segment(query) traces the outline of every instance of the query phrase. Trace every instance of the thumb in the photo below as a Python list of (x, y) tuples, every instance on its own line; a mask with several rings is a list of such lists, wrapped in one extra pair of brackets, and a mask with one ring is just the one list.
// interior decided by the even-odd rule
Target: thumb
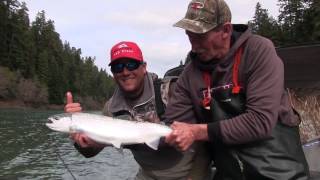
[(176, 128), (185, 124), (185, 123), (177, 121), (174, 121), (171, 125), (170, 127), (174, 129), (175, 128)]
[(67, 104), (69, 104), (73, 103), (73, 100), (72, 93), (68, 91), (66, 94), (66, 100)]
[(183, 124), (183, 123), (178, 121), (174, 121), (172, 124), (173, 126)]

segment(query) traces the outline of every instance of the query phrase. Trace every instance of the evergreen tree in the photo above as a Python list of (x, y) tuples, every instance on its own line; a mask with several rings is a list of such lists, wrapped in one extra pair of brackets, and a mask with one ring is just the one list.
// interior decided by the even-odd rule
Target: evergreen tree
[(34, 41), (32, 34), (30, 30), (30, 23), (27, 6), (25, 2), (22, 2), (21, 7), (17, 12), (18, 16), (18, 21), (20, 25), (20, 31), (18, 39), (19, 39), (20, 44), (22, 52), (21, 63), (20, 68), (19, 68), (25, 78), (33, 78), (35, 74), (35, 57), (36, 57)]
[(14, 69), (19, 69), (20, 73), (21, 71), (24, 76), (27, 76), (28, 73), (32, 71), (29, 67), (28, 61), (28, 54), (30, 49), (29, 48), (31, 44), (29, 40), (30, 40), (28, 36), (29, 30), (29, 23), (28, 10), (25, 3), (23, 1), (20, 8), (19, 8), (14, 16), (15, 22), (15, 26), (14, 41), (15, 47), (14, 52), (15, 50), (15, 54), (12, 58), (11, 61), (13, 65)]
[(46, 85), (48, 84), (49, 74), (49, 67), (48, 62), (49, 56), (47, 51), (45, 50), (39, 54), (39, 58), (37, 60), (36, 64), (36, 68), (37, 76), (39, 80), (41, 83)]
[(320, 41), (320, 1), (316, 0), (308, 0), (306, 3), (309, 8), (307, 9), (304, 17), (304, 30), (305, 34), (311, 35), (310, 40), (313, 41)]
[(248, 23), (252, 30), (252, 32), (266, 37), (272, 40), (275, 44), (279, 44), (279, 27), (275, 19), (269, 15), (268, 10), (262, 8), (260, 3), (258, 2), (256, 5), (255, 16), (254, 14), (253, 20), (249, 21), (249, 23)]
[(303, 34), (302, 26), (303, 22), (304, 13), (305, 7), (303, 1), (299, 0), (279, 0), (280, 9), (279, 20), (280, 23), (284, 34), (283, 40), (287, 43), (291, 43), (292, 44), (297, 43), (302, 40), (301, 39), (301, 34)]
[(2, 3), (3, 12), (4, 17), (2, 18), (3, 22), (3, 31), (2, 44), (3, 48), (1, 54), (1, 64), (8, 67), (12, 70), (12, 69), (16, 70), (18, 68), (15, 68), (16, 64), (16, 60), (14, 55), (17, 50), (17, 44), (16, 40), (17, 32), (17, 20), (16, 13), (15, 13), (20, 6), (20, 3), (16, 0), (3, 0)]
[(65, 42), (63, 47), (63, 51), (62, 58), (65, 63), (63, 70), (64, 77), (69, 77), (67, 78), (66, 79), (66, 85), (65, 87), (66, 91), (70, 91), (74, 93), (78, 93), (75, 84), (76, 80), (76, 70), (77, 68), (75, 62), (75, 58), (72, 50), (69, 43), (67, 42)]
[(4, 65), (4, 66), (8, 65), (6, 51), (7, 53), (7, 42), (6, 44), (7, 38), (7, 29), (8, 15), (8, 11), (7, 7), (5, 3), (5, 1), (0, 1), (0, 65)]
[[(47, 103), (47, 97), (50, 104), (62, 104), (64, 99), (64, 94), (67, 90), (71, 90), (77, 98), (79, 95), (81, 99), (90, 100), (91, 105), (98, 105), (91, 100), (102, 103), (111, 96), (114, 88), (113, 78), (103, 70), (99, 70), (94, 64), (95, 58), (89, 57), (85, 58), (81, 57), (81, 50), (71, 46), (67, 42), (62, 44), (59, 34), (55, 30), (54, 21), (46, 19), (45, 11), (38, 12), (34, 22), (30, 24), (28, 14), (28, 9), (25, 3), (21, 3), (17, 0), (2, 0), (0, 3), (0, 66), (8, 67), (8, 71), (16, 74), (16, 81), (11, 83), (3, 83), (1, 89), (9, 89), (12, 93), (12, 97), (29, 97), (21, 99), (29, 103)], [(2, 82), (10, 82), (10, 78), (4, 77)], [(35, 92), (41, 92), (41, 100), (33, 98), (39, 98)], [(27, 94), (33, 94), (32, 97)]]
[(54, 57), (55, 56), (49, 56), (49, 63), (50, 69), (49, 67), (48, 84), (49, 102), (49, 103), (54, 104), (63, 104), (64, 97), (64, 93), (63, 88), (61, 82), (63, 79), (62, 75), (59, 70), (60, 69), (57, 62)]

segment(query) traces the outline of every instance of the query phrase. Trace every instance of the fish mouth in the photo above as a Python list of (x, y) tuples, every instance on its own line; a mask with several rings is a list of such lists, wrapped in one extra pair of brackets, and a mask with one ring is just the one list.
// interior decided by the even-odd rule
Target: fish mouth
[(59, 114), (48, 117), (47, 121), (46, 126), (53, 130), (58, 131), (65, 132), (69, 132), (69, 129), (71, 121), (70, 122), (71, 114), (69, 113), (65, 113), (63, 114)]
[(49, 125), (54, 123), (54, 120), (52, 118), (48, 118), (46, 124)]
[(61, 113), (63, 114), (58, 114), (50, 116), (48, 119), (48, 120), (52, 122), (56, 121), (65, 117), (70, 117), (73, 115), (70, 113)]
[(62, 119), (68, 117), (70, 117), (71, 119), (72, 115), (71, 113), (61, 113), (63, 114), (58, 114), (48, 117), (47, 120), (46, 124), (49, 126), (51, 125), (52, 126)]
[(57, 122), (60, 118), (61, 119), (62, 116), (58, 115), (53, 115), (55, 116), (50, 116), (47, 120), (47, 124), (54, 124), (56, 120)]
[(54, 128), (55, 126), (55, 124), (57, 124), (61, 118), (61, 116), (59, 115), (53, 115), (55, 116), (50, 116), (47, 120), (46, 125), (50, 128)]
[(58, 121), (58, 118), (56, 117), (49, 117), (47, 120), (46, 124), (49, 125), (54, 124), (55, 121)]

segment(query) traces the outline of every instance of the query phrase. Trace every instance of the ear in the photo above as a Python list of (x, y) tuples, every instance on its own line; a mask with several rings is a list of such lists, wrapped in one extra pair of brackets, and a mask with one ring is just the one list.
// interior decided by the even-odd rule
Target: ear
[(223, 33), (222, 38), (223, 36), (223, 39), (229, 38), (231, 36), (232, 30), (232, 24), (228, 22), (224, 24), (222, 28)]
[(144, 74), (146, 74), (147, 70), (146, 71), (147, 63), (145, 61), (143, 65), (142, 63), (142, 66)]

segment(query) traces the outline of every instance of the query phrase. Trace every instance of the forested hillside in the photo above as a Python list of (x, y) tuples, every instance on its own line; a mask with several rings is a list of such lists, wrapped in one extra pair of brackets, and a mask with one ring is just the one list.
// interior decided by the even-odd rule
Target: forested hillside
[(64, 96), (66, 91), (72, 91), (77, 100), (82, 102), (86, 106), (92, 108), (101, 108), (106, 99), (110, 97), (114, 89), (114, 84), (111, 77), (105, 70), (97, 68), (94, 63), (95, 57), (82, 57), (80, 48), (71, 47), (67, 41), (63, 42), (59, 37), (59, 33), (55, 31), (54, 21), (46, 18), (44, 11), (39, 12), (36, 17), (34, 22), (30, 22), (29, 18), (27, 5), (16, 0), (0, 0), (0, 101), (8, 101), (13, 100), (37, 107), (49, 104), (55, 104), (60, 105), (64, 103)]
[[(39, 107), (50, 104), (63, 105), (65, 92), (69, 90), (73, 92), (75, 98), (87, 107), (96, 108), (101, 108), (106, 99), (110, 97), (114, 89), (114, 84), (110, 75), (103, 69), (99, 69), (94, 65), (95, 57), (83, 57), (80, 48), (72, 47), (67, 41), (62, 42), (58, 32), (56, 32), (53, 20), (47, 19), (44, 11), (39, 12), (33, 22), (29, 21), (28, 9), (26, 4), (17, 0), (0, 0), (0, 102), (15, 101), (28, 105)], [(320, 2), (316, 0), (278, 0), (279, 9), (280, 13), (278, 17), (274, 17), (270, 16), (268, 10), (263, 8), (260, 3), (257, 3), (255, 12), (253, 12), (253, 19), (248, 22), (253, 32), (268, 37), (274, 42), (276, 46), (283, 46), (314, 42), (320, 42)]]

